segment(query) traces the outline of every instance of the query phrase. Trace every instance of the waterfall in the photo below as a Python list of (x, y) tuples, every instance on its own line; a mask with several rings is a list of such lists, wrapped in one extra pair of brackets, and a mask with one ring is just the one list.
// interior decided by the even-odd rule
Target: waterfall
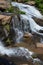
[[(17, 16), (16, 16), (12, 18), (12, 21), (11, 21), (11, 28), (14, 32), (12, 32), (13, 33), (13, 40), (16, 41), (16, 43), (19, 43), (22, 42), (22, 38), (23, 38), (23, 33), (21, 29), (21, 22), (18, 20)], [(16, 40), (14, 40), (15, 38)], [(14, 33), (15, 32), (15, 33)]]
[(15, 27), (16, 39), (16, 43), (20, 43), (23, 37), (23, 32), (19, 30), (16, 28)]
[[(23, 23), (22, 26), (23, 28), (21, 29), (25, 32), (29, 32), (29, 28), (31, 30), (31, 32), (36, 34), (40, 36), (43, 36), (43, 33), (40, 31), (43, 31), (43, 26), (38, 25), (32, 17), (35, 17), (43, 20), (43, 15), (33, 6), (28, 5), (20, 3), (14, 2), (10, 3), (13, 5), (11, 6), (15, 6), (19, 8), (20, 10), (25, 12), (24, 16), (23, 14), (20, 14), (21, 22)], [(43, 40), (42, 38), (41, 40)], [(28, 26), (28, 24), (29, 24), (29, 25)], [(29, 27), (29, 26), (30, 26), (31, 27)]]
[[(8, 57), (12, 57), (15, 58), (15, 57), (23, 60), (24, 62), (24, 60), (29, 62), (29, 61), (33, 63), (34, 64), (38, 64), (39, 65), (39, 64), (43, 65), (43, 61), (42, 61), (38, 58), (32, 58), (32, 55), (34, 55), (34, 53), (25, 48), (21, 47), (10, 48), (4, 47), (3, 42), (0, 41), (0, 52), (1, 56), (4, 55), (2, 56), (7, 55)], [(4, 60), (3, 57), (2, 60)], [(18, 60), (18, 59), (17, 58), (17, 60)], [(22, 62), (22, 61), (21, 60), (21, 62)]]
[(11, 6), (16, 6), (17, 7), (22, 11), (26, 12), (27, 15), (34, 16), (38, 18), (43, 19), (43, 17), (41, 13), (33, 6), (28, 5), (20, 3), (14, 2), (10, 3), (13, 5)]
[(31, 55), (34, 54), (34, 53), (25, 48), (21, 47), (10, 48), (4, 47), (3, 42), (0, 41), (0, 54), (3, 55), (7, 55), (9, 57), (13, 57), (14, 55), (14, 59), (16, 57), (18, 57), (22, 59), (23, 57), (23, 61), (26, 57), (27, 61), (31, 59), (32, 61), (33, 59)]

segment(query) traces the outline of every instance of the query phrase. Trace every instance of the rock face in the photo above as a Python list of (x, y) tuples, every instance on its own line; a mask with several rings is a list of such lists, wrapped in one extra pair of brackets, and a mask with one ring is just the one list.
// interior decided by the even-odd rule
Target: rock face
[(35, 17), (32, 18), (36, 21), (36, 22), (38, 25), (43, 26), (43, 20)]
[(5, 9), (10, 7), (10, 6), (9, 2), (8, 2), (4, 0), (0, 0), (0, 8), (1, 8)]
[(0, 14), (0, 40), (2, 40), (6, 38), (7, 36), (8, 38), (9, 29), (9, 25), (11, 18), (10, 14), (8, 17), (8, 15), (4, 15)]
[(0, 21), (1, 19), (0, 23), (5, 24), (10, 22), (11, 16), (4, 15), (0, 15)]
[(43, 54), (38, 54), (37, 57), (41, 60), (43, 61)]

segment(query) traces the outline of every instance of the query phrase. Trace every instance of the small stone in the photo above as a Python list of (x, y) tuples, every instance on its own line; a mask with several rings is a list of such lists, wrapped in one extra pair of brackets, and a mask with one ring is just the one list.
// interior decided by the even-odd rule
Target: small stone
[(27, 33), (24, 34), (24, 38), (31, 38), (32, 36), (32, 34), (27, 32)]

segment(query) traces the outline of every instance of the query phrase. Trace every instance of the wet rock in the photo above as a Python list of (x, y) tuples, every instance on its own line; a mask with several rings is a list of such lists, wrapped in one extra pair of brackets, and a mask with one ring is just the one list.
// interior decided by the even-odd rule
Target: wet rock
[(37, 57), (41, 60), (43, 61), (43, 54), (37, 54)]
[(25, 43), (29, 43), (31, 46), (31, 42), (33, 45), (33, 35), (30, 33), (25, 33), (24, 36), (24, 41)]
[(40, 59), (36, 58), (35, 60), (34, 58), (34, 65), (43, 65), (43, 63)]
[(31, 56), (33, 57), (31, 58), (37, 58), (37, 54), (35, 53), (34, 52)]
[(33, 35), (30, 33), (26, 32), (24, 35), (24, 38), (29, 38), (30, 36), (30, 39)]
[(33, 18), (38, 25), (43, 26), (43, 18), (41, 19), (34, 17)]
[(5, 36), (5, 34), (2, 26), (0, 26), (0, 40), (4, 40), (3, 39)]

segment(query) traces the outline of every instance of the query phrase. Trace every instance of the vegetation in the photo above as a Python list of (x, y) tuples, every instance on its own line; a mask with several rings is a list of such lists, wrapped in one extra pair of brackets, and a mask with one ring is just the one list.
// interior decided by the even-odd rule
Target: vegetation
[(43, 0), (35, 0), (36, 4), (36, 5), (41, 12), (43, 13)]
[[(20, 2), (28, 2), (30, 0), (20, 0)], [(19, 2), (19, 0), (13, 0), (11, 1), (15, 1)]]
[(14, 8), (11, 4), (10, 8), (8, 8), (4, 11), (7, 12), (14, 13)]
[(6, 9), (5, 12), (8, 12), (18, 14), (25, 14), (25, 12), (21, 11), (16, 7), (13, 7), (11, 4), (11, 7)]
[[(24, 3), (30, 1), (35, 1), (35, 5), (43, 14), (43, 0), (20, 0), (20, 1)], [(11, 0), (13, 1), (17, 1), (18, 3), (19, 0)], [(20, 11), (20, 13), (21, 13), (21, 12)], [(23, 12), (23, 14), (24, 14), (24, 13)]]
[[(17, 1), (18, 2), (20, 1), (20, 2), (23, 2), (24, 3), (29, 1), (35, 1), (35, 5), (43, 13), (43, 0), (12, 0), (12, 1)], [(17, 13), (19, 13), (19, 14), (25, 14), (25, 12), (16, 10), (16, 12), (15, 12), (14, 7), (11, 5), (11, 7), (6, 10), (7, 12), (11, 12), (12, 13), (12, 12), (14, 13), (15, 12), (16, 13), (17, 12)], [(17, 11), (18, 11), (18, 12)]]
[(30, 0), (24, 0), (24, 2), (28, 2)]

